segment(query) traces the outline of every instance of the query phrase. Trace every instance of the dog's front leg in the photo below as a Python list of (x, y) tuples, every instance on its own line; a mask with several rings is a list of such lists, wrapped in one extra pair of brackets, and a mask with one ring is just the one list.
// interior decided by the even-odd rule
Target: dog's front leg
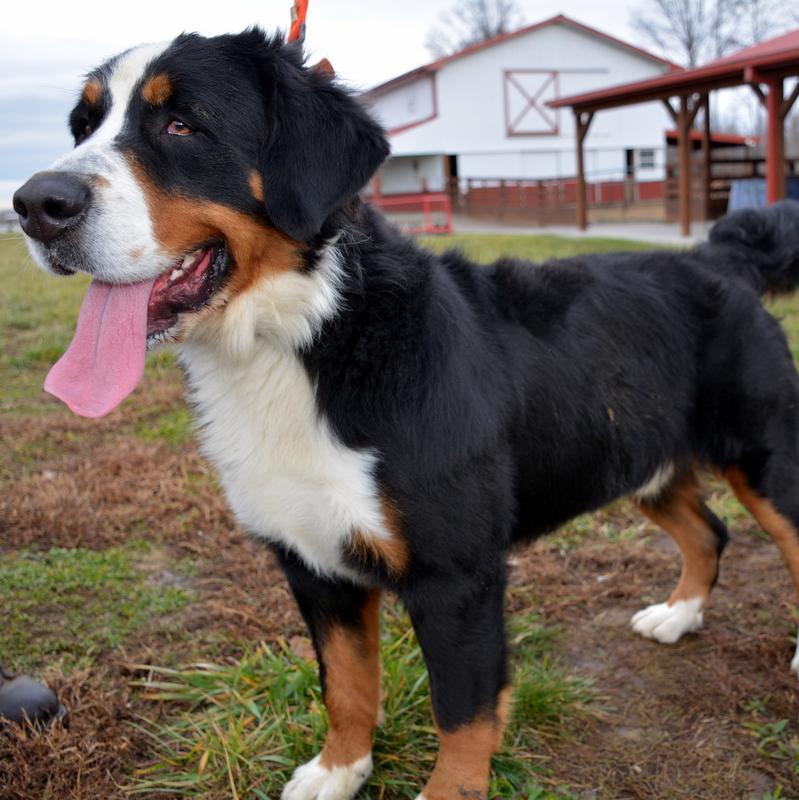
[(419, 587), (403, 596), (424, 654), (429, 674), (433, 708), (440, 746), (435, 769), (418, 800), (487, 800), (488, 794), (491, 757), (499, 749), (508, 712), (510, 693), (508, 686), (503, 618), (504, 568), (499, 567), (445, 581), (440, 585)]
[(282, 800), (351, 800), (370, 775), (372, 768), (372, 737), (380, 711), (379, 619), (380, 591), (375, 589), (365, 589), (343, 581), (325, 579), (313, 573), (293, 559), (283, 558), (283, 566), (311, 635), (317, 655), (324, 698), (329, 718), (329, 729), (323, 750), (311, 761), (297, 769), (282, 793)]

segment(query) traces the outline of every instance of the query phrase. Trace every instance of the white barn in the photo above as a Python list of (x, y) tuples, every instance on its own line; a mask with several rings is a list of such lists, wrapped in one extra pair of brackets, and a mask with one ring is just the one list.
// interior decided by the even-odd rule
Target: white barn
[[(613, 85), (657, 76), (681, 68), (639, 48), (561, 15), (498, 37), (403, 74), (366, 92), (366, 98), (388, 131), (393, 153), (380, 174), (380, 193), (386, 195), (443, 191), (453, 179), (507, 180), (567, 178), (575, 175), (575, 124), (570, 112), (550, 109), (546, 101)], [(673, 124), (662, 104), (650, 104), (606, 112), (595, 119), (586, 140), (586, 167), (589, 180), (612, 181), (634, 176), (637, 181), (662, 181), (666, 159), (664, 131)]]

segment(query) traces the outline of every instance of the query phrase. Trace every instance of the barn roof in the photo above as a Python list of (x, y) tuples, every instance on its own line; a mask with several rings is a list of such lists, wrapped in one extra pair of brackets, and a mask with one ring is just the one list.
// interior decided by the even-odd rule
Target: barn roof
[(663, 65), (671, 71), (684, 71), (676, 64), (564, 15), (560, 14), (509, 33), (503, 34), (471, 46), (402, 74), (367, 91), (366, 96), (375, 97), (422, 77), (433, 74), (449, 63), (505, 42), (554, 25), (563, 25), (595, 37), (641, 57)]

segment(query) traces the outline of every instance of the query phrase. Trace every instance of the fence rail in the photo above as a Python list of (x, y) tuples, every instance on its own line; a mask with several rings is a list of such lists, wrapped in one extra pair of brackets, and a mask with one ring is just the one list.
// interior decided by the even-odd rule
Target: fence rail
[[(456, 207), (464, 214), (476, 217), (489, 217), (505, 221), (517, 221), (540, 225), (561, 224), (573, 224), (576, 215), (577, 183), (576, 178), (566, 178), (535, 180), (480, 179), (469, 178), (452, 184)], [(664, 181), (637, 181), (631, 180), (601, 180), (589, 182), (587, 186), (588, 204), (593, 209), (612, 209), (622, 212), (637, 208), (651, 217), (651, 207), (661, 208), (665, 196)]]

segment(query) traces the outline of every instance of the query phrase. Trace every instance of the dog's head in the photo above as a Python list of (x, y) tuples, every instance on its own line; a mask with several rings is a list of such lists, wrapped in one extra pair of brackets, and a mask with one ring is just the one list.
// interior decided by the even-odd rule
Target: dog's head
[(308, 264), (304, 255), (330, 233), (325, 223), (353, 198), (388, 154), (382, 130), (351, 95), (337, 85), (327, 69), (306, 68), (299, 48), (255, 30), (207, 39), (190, 33), (165, 44), (140, 46), (120, 54), (90, 74), (69, 120), (76, 147), (46, 171), (36, 174), (15, 194), (14, 204), (34, 259), (45, 269), (58, 274), (88, 272), (94, 280), (82, 312), (76, 342), (87, 329), (83, 355), (119, 345), (117, 327), (102, 322), (110, 314), (128, 314), (149, 343), (184, 338), (199, 319), (222, 313), (225, 305), (267, 273), (301, 270)]

